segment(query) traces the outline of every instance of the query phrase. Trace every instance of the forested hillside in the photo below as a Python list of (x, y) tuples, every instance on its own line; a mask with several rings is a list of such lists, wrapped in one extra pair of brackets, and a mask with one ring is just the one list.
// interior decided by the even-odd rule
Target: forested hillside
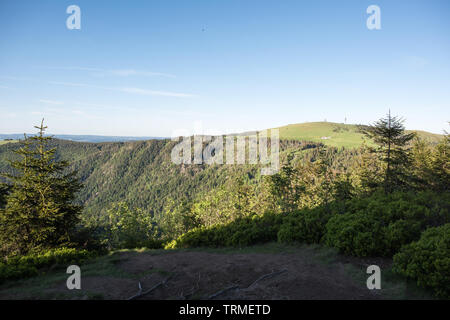
[[(186, 200), (192, 200), (198, 195), (224, 185), (226, 181), (232, 181), (239, 177), (245, 176), (248, 183), (256, 183), (261, 177), (257, 165), (179, 165), (173, 164), (170, 158), (171, 151), (176, 143), (167, 139), (130, 142), (102, 143), (83, 143), (54, 139), (49, 147), (56, 147), (56, 157), (70, 162), (73, 169), (77, 170), (84, 187), (78, 195), (78, 202), (84, 205), (84, 216), (89, 219), (101, 220), (106, 219), (107, 210), (117, 202), (126, 202), (151, 214), (161, 213), (167, 201), (179, 202)], [(12, 168), (8, 165), (7, 160), (17, 158), (13, 151), (19, 149), (19, 144), (11, 143), (0, 146), (0, 171), (12, 172)], [(300, 142), (281, 142), (281, 148), (286, 151), (292, 149), (299, 150), (313, 148), (319, 144)]]

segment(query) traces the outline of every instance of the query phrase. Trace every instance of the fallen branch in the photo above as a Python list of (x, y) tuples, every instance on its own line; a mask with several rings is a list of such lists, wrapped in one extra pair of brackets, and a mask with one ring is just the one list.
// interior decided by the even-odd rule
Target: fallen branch
[(128, 300), (133, 300), (137, 298), (141, 297), (150, 293), (155, 290), (161, 286), (165, 285), (174, 275), (173, 274), (169, 276), (169, 277), (155, 285), (151, 288), (146, 291), (142, 292), (142, 289), (139, 281), (140, 292), (137, 294), (127, 299)]
[(141, 295), (142, 293), (142, 289), (141, 282), (138, 282), (138, 284), (139, 290), (137, 294), (127, 299), (127, 300), (131, 300)]
[(283, 270), (263, 275), (257, 279), (247, 287), (245, 288), (239, 288), (239, 286), (237, 285), (232, 285), (211, 295), (207, 297), (208, 300), (212, 299), (231, 290), (237, 289), (238, 290), (244, 290), (248, 289), (254, 285), (258, 282), (265, 279), (276, 276), (288, 271), (289, 270), (285, 269)]
[(188, 299), (192, 296), (197, 292), (198, 292), (200, 286), (199, 285), (200, 279), (202, 274), (198, 273), (198, 279), (196, 283), (186, 295), (182, 294), (185, 292), (183, 291), (181, 291), (180, 296), (181, 299), (184, 300)]
[(258, 282), (267, 278), (273, 277), (277, 275), (281, 274), (288, 271), (289, 270), (285, 269), (280, 271), (270, 273), (262, 276), (260, 277), (251, 284), (246, 288), (244, 289), (248, 289), (254, 285)]
[(228, 291), (235, 289), (239, 289), (238, 285), (233, 285), (231, 286), (219, 291), (218, 292), (213, 294), (206, 298), (209, 300), (214, 298)]

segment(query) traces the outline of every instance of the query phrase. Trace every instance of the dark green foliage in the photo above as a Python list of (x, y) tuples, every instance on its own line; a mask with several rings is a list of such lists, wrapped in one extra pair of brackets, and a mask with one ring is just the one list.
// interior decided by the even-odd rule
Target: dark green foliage
[(336, 179), (336, 180), (332, 182), (332, 186), (331, 186), (333, 194), (333, 198), (336, 200), (341, 201), (349, 200), (353, 198), (355, 196), (356, 192), (355, 188), (352, 182), (349, 174), (345, 174), (341, 179)]
[(261, 216), (254, 216), (237, 219), (229, 224), (212, 226), (207, 228), (204, 227), (195, 229), (186, 233), (167, 245), (166, 248), (210, 247), (227, 247), (225, 246), (239, 247), (274, 241), (277, 239), (277, 234), (283, 218), (279, 215), (267, 213)]
[(285, 243), (299, 242), (302, 243), (320, 243), (325, 233), (325, 226), (331, 216), (331, 212), (328, 208), (322, 207), (318, 207), (313, 209), (303, 209), (288, 215), (284, 218), (278, 234), (278, 241)]
[(431, 178), (428, 180), (433, 189), (439, 192), (450, 192), (450, 138), (449, 134), (446, 134), (445, 138), (440, 142), (432, 152), (431, 159)]
[(300, 150), (292, 151), (284, 162), (279, 173), (273, 175), (266, 178), (265, 182), (268, 195), (267, 198), (272, 202), (272, 206), (268, 205), (267, 209), (280, 213), (284, 213), (293, 212), (300, 209), (310, 208), (330, 203), (334, 200), (344, 200), (349, 199), (357, 194), (354, 185), (353, 179), (350, 174), (350, 170), (354, 165), (354, 157), (359, 154), (360, 150), (347, 150), (343, 149), (327, 148), (320, 146), (320, 147), (308, 150)]
[(285, 217), (278, 233), (278, 241), (282, 242), (319, 243), (323, 241), (328, 245), (337, 248), (344, 253), (357, 256), (391, 256), (399, 250), (401, 246), (418, 239), (422, 230), (430, 226), (438, 226), (450, 221), (450, 195), (446, 194), (438, 195), (431, 192), (410, 193), (398, 192), (388, 195), (379, 192), (367, 197), (356, 198), (346, 201), (337, 201), (311, 209), (307, 208), (289, 214)]
[(393, 270), (398, 273), (409, 278), (416, 280), (418, 285), (422, 287), (431, 288), (438, 297), (450, 299), (450, 223), (441, 226), (427, 229), (422, 235), (419, 240), (403, 247), (394, 257), (394, 265)]
[(95, 256), (95, 254), (86, 250), (82, 250), (73, 248), (63, 248), (65, 247), (32, 253), (27, 255), (10, 258), (8, 260), (0, 262), (0, 283), (1, 283), (7, 280), (20, 279), (35, 276), (45, 271), (45, 268), (53, 268), (56, 266), (66, 267), (72, 264), (80, 265), (86, 260)]
[(75, 248), (77, 248), (100, 253), (107, 253), (107, 244), (104, 240), (104, 236), (106, 233), (105, 228), (88, 226), (78, 225), (70, 234), (71, 245)]
[(440, 225), (450, 221), (450, 194), (439, 195), (429, 192), (414, 193), (398, 192), (388, 195), (380, 192), (368, 197), (355, 198), (345, 201), (335, 201), (312, 209), (307, 208), (284, 215), (280, 214), (267, 214), (260, 216), (250, 216), (236, 219), (229, 223), (197, 228), (182, 235), (175, 241), (169, 244), (166, 248), (177, 248), (210, 246), (214, 247), (223, 246), (241, 246), (276, 240), (287, 243), (297, 242), (302, 243), (320, 243), (324, 240), (327, 245), (338, 248), (343, 253), (358, 256), (391, 256), (395, 253), (404, 245), (418, 239), (422, 230), (430, 226)]
[(411, 168), (414, 175), (416, 188), (419, 189), (430, 189), (436, 192), (450, 192), (450, 136), (447, 134), (442, 141), (438, 143), (435, 147), (430, 146), (426, 141), (417, 138), (412, 149), (413, 156), (413, 160)]
[(6, 204), (6, 197), (8, 194), (10, 189), (9, 185), (0, 183), (0, 209), (4, 208), (4, 207)]
[(301, 194), (304, 190), (304, 186), (296, 182), (299, 173), (297, 168), (292, 163), (292, 155), (289, 155), (285, 163), (281, 167), (279, 172), (268, 177), (269, 183), (269, 191), (273, 198), (276, 208), (282, 212), (291, 212), (297, 208), (298, 208), (298, 204)]
[(415, 137), (415, 133), (405, 133), (405, 129), (403, 125), (404, 120), (396, 117), (392, 117), (389, 110), (389, 113), (386, 117), (379, 120), (372, 125), (368, 126), (360, 127), (361, 131), (378, 145), (377, 152), (381, 161), (385, 164), (383, 187), (386, 193), (403, 188), (409, 184), (410, 177), (407, 176), (408, 166), (411, 162), (408, 146), (411, 140)]
[(38, 135), (28, 138), (22, 141), (23, 146), (15, 152), (21, 156), (20, 160), (11, 161), (10, 165), (16, 170), (16, 174), (4, 174), (10, 183), (10, 191), (6, 197), (7, 204), (4, 209), (0, 209), (0, 241), (4, 254), (12, 255), (17, 254), (25, 254), (35, 248), (49, 248), (70, 243), (69, 234), (79, 220), (79, 215), (81, 211), (81, 207), (73, 204), (76, 192), (80, 191), (81, 185), (76, 177), (76, 172), (66, 170), (69, 165), (66, 161), (55, 161), (55, 148), (48, 148), (48, 142), (53, 138), (44, 136), (45, 127), (41, 124)]
[(153, 220), (150, 214), (139, 208), (132, 208), (127, 203), (121, 202), (113, 205), (108, 211), (109, 223), (104, 234), (104, 241), (110, 249), (128, 249), (145, 247), (150, 248), (161, 248), (162, 242), (155, 239), (155, 233)]
[(430, 192), (412, 193), (397, 192), (389, 195), (377, 193), (370, 197), (352, 200), (346, 203), (346, 213), (332, 216), (326, 226), (326, 244), (337, 248), (344, 253), (357, 256), (391, 256), (399, 250), (401, 246), (418, 239), (421, 231), (430, 226), (440, 225), (450, 221), (450, 199), (449, 194), (437, 195)]
[(360, 212), (335, 216), (330, 219), (326, 226), (326, 244), (333, 247), (338, 248), (342, 252), (348, 254), (362, 257), (371, 255), (376, 256), (385, 254), (384, 250), (385, 250), (382, 226), (381, 220), (372, 215), (368, 215), (361, 211)]

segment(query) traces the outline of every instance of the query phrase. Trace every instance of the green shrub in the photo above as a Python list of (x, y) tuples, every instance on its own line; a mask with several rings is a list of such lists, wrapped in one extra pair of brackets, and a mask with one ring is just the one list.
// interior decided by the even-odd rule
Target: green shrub
[(375, 194), (370, 197), (348, 201), (346, 207), (346, 213), (331, 216), (326, 226), (325, 244), (337, 248), (344, 253), (357, 256), (392, 256), (404, 245), (419, 239), (420, 233), (428, 227), (440, 225), (449, 222), (450, 216), (448, 195), (439, 195), (427, 192), (414, 194), (414, 193), (397, 192), (389, 195)]
[(398, 251), (402, 246), (409, 243), (414, 240), (419, 238), (421, 233), (421, 221), (407, 220), (401, 219), (394, 222), (383, 228), (384, 240), (385, 252), (387, 255), (391, 255)]
[(80, 226), (71, 231), (70, 238), (70, 246), (73, 247), (101, 253), (106, 253), (107, 251), (106, 241), (103, 238), (105, 233), (105, 229), (97, 226)]
[(326, 230), (325, 243), (330, 246), (339, 249), (340, 252), (356, 256), (384, 255), (384, 241), (381, 222), (372, 216), (362, 212), (351, 214), (338, 215), (331, 217), (326, 226)]
[(228, 224), (222, 225), (216, 225), (209, 227), (203, 227), (194, 229), (184, 234), (177, 239), (171, 242), (165, 246), (166, 249), (177, 248), (200, 247), (224, 247), (228, 246), (239, 247), (272, 241), (276, 241), (277, 237), (277, 233), (281, 224), (282, 219), (280, 215), (268, 213), (261, 216), (255, 216), (240, 218)]
[(423, 232), (419, 240), (403, 247), (394, 257), (394, 263), (393, 270), (398, 273), (409, 278), (416, 280), (419, 286), (424, 287), (431, 288), (438, 297), (446, 298), (450, 298), (450, 223), (441, 226), (430, 228)]
[(43, 268), (50, 267), (57, 265), (67, 266), (71, 264), (80, 264), (92, 257), (95, 254), (86, 250), (81, 250), (73, 248), (58, 248), (45, 251), (32, 253), (25, 256), (18, 256), (10, 258), (0, 263), (0, 283), (6, 280), (19, 279), (38, 275)]
[(156, 241), (155, 238), (156, 232), (154, 229), (154, 223), (151, 214), (143, 209), (130, 207), (126, 202), (120, 202), (118, 203), (114, 203), (108, 211), (109, 224), (107, 227), (107, 232), (104, 239), (110, 249), (129, 249), (146, 247), (151, 248), (159, 248), (162, 246), (162, 242)]
[(325, 226), (331, 216), (330, 210), (320, 207), (313, 209), (306, 209), (296, 212), (285, 217), (278, 233), (278, 241), (285, 243), (299, 242), (311, 244), (320, 242), (325, 233)]

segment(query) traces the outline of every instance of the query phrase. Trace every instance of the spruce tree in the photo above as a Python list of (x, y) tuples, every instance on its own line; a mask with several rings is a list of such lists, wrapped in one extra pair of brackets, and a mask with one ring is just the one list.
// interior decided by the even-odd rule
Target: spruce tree
[(415, 133), (405, 133), (405, 129), (403, 124), (404, 120), (401, 118), (391, 116), (390, 110), (386, 117), (382, 118), (371, 125), (360, 128), (363, 134), (372, 139), (378, 147), (376, 151), (380, 159), (384, 164), (383, 188), (386, 194), (398, 189), (405, 187), (408, 183), (408, 177), (407, 170), (410, 163), (410, 151), (409, 142), (415, 137)]
[(333, 193), (333, 178), (332, 159), (330, 154), (326, 147), (322, 146), (318, 148), (318, 149), (315, 161), (314, 161), (309, 169), (310, 177), (311, 177), (310, 181), (309, 192), (317, 196), (316, 200), (314, 205), (318, 205), (322, 204), (327, 205), (331, 201)]
[(293, 161), (294, 157), (292, 153), (288, 155), (286, 160), (281, 167), (279, 172), (268, 177), (266, 181), (268, 181), (268, 189), (275, 206), (275, 210), (284, 213), (288, 213), (298, 209), (299, 202), (302, 194), (305, 190), (305, 187), (302, 182), (298, 180), (299, 174), (299, 170)]
[(356, 190), (359, 195), (366, 195), (370, 194), (374, 191), (381, 185), (383, 180), (382, 177), (383, 176), (382, 167), (379, 162), (377, 158), (376, 154), (373, 153), (373, 149), (366, 144), (365, 140), (362, 145), (359, 149), (357, 154), (355, 157), (355, 161), (352, 172), (356, 187)]
[(3, 209), (6, 204), (6, 197), (9, 191), (9, 186), (5, 183), (0, 183), (0, 210), (2, 207)]
[(34, 128), (40, 129), (38, 135), (30, 137), (25, 136), (21, 148), (14, 152), (20, 156), (20, 160), (10, 161), (10, 165), (14, 168), (15, 174), (2, 174), (9, 182), (10, 191), (6, 196), (6, 204), (4, 209), (0, 209), (0, 238), (3, 250), (11, 254), (24, 254), (34, 249), (38, 249), (55, 247), (70, 242), (69, 235), (79, 220), (80, 206), (73, 204), (76, 193), (80, 190), (81, 185), (76, 177), (76, 172), (68, 169), (69, 164), (65, 161), (57, 161), (55, 153), (57, 148), (49, 148), (49, 142), (54, 138), (44, 135), (46, 128), (42, 120), (41, 125)]
[(441, 192), (448, 192), (450, 189), (450, 136), (446, 131), (443, 139), (435, 146), (430, 154), (429, 169), (428, 171), (430, 174), (428, 182), (428, 187), (436, 191)]

